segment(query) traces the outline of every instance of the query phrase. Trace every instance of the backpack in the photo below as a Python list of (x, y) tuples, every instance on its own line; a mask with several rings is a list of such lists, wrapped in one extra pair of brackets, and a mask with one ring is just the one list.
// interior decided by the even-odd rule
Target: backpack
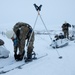
[(4, 45), (4, 41), (0, 39), (0, 46)]

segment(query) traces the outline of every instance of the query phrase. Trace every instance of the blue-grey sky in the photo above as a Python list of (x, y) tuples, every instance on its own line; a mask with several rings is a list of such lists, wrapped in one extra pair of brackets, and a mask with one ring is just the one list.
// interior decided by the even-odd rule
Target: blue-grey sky
[[(37, 13), (33, 5), (35, 3), (38, 5), (42, 4), (43, 5), (42, 8), (41, 12), (40, 12), (43, 19), (45, 23), (48, 28), (53, 26), (54, 27), (58, 25), (60, 25), (61, 27), (62, 23), (64, 23), (66, 21), (70, 23), (71, 24), (75, 24), (75, 0), (0, 0), (0, 24), (10, 23), (14, 23), (14, 24), (19, 21), (22, 21), (30, 24), (33, 25), (35, 21), (35, 19), (37, 15)], [(41, 21), (39, 19), (38, 23), (40, 26), (41, 22), (40, 24)]]

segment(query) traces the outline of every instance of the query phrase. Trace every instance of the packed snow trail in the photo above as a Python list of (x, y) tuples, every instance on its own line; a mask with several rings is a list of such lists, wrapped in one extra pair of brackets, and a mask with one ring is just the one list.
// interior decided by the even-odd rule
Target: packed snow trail
[[(19, 61), (14, 63), (10, 65), (10, 64), (8, 66), (4, 66), (1, 70), (0, 68), (0, 74), (3, 74), (11, 71), (17, 69), (22, 69), (22, 65), (23, 66), (31, 62), (34, 62), (34, 60), (38, 60), (47, 56), (49, 54), (46, 54), (42, 55), (38, 57), (36, 58), (38, 59), (33, 59), (32, 61), (25, 63), (24, 59), (23, 61)], [(11, 63), (13, 62), (9, 62)]]

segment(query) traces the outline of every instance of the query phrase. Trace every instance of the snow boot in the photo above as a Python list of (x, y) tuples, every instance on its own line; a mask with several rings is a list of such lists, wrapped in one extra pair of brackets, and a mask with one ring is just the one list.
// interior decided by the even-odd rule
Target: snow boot
[(16, 60), (17, 60), (18, 57), (17, 54), (14, 54), (15, 61)]
[(28, 58), (27, 58), (26, 57), (25, 62), (31, 62), (33, 60)]
[(17, 56), (17, 61), (21, 61), (23, 58), (23, 56), (19, 54)]
[(32, 61), (32, 54), (27, 54), (27, 59), (26, 57), (25, 62), (29, 62)]
[(24, 53), (20, 55), (19, 53), (17, 56), (18, 61), (21, 61), (23, 59), (25, 52), (25, 51), (22, 52)]

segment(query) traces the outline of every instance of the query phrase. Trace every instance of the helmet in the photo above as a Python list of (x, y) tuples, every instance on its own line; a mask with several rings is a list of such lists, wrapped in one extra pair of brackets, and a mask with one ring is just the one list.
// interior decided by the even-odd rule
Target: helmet
[(11, 39), (14, 35), (15, 34), (13, 30), (9, 30), (5, 32), (7, 33), (6, 34), (7, 38)]

